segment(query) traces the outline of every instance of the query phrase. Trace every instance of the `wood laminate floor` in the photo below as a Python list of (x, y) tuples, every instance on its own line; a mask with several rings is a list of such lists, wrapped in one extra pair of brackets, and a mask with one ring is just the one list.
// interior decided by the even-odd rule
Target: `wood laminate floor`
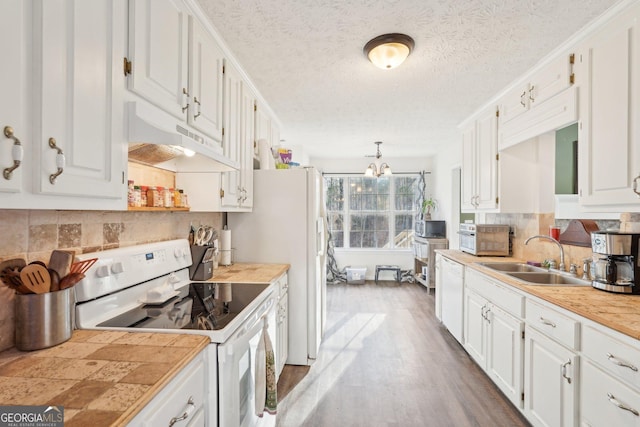
[(377, 285), (371, 281), (361, 285), (328, 285), (327, 324), (318, 360), (310, 367), (286, 366), (278, 384), (279, 403), (277, 426), (282, 427), (378, 427), (447, 426), (516, 427), (529, 425), (499, 391), (450, 334), (439, 324), (434, 314), (434, 297), (422, 285), (381, 281)]

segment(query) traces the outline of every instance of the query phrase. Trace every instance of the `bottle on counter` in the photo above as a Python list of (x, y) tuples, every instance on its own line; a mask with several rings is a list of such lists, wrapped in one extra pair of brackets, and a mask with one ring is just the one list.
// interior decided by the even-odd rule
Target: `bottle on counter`
[(141, 201), (141, 191), (140, 186), (134, 186), (134, 202), (133, 206), (136, 207), (140, 207), (142, 206)]
[(128, 206), (133, 207), (135, 204), (134, 196), (134, 192), (135, 188), (133, 180), (128, 180)]
[(158, 186), (156, 187), (158, 196), (156, 201), (155, 199), (154, 201), (154, 207), (164, 207), (164, 187)]
[(151, 185), (148, 189), (147, 194), (147, 206), (150, 207), (157, 207), (159, 195), (157, 188), (158, 187), (152, 186)]

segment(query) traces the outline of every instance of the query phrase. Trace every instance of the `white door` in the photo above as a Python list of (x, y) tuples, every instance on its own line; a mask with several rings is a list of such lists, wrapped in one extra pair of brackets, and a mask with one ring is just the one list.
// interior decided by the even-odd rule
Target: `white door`
[(486, 110), (482, 116), (477, 119), (477, 138), (476, 142), (477, 148), (476, 154), (477, 174), (476, 178), (477, 182), (476, 186), (477, 190), (476, 208), (481, 209), (493, 209), (497, 207), (497, 186), (498, 162), (496, 158), (497, 152), (497, 118), (495, 109), (489, 109)]
[(495, 305), (491, 305), (490, 309), (486, 315), (488, 327), (486, 371), (495, 383), (511, 401), (516, 406), (522, 409), (523, 403), (521, 395), (523, 389), (523, 352), (524, 342), (522, 335), (524, 328), (524, 322), (512, 316)]
[[(32, 145), (30, 129), (31, 120), (27, 119), (30, 110), (29, 106), (30, 93), (27, 88), (30, 72), (27, 61), (28, 60), (26, 40), (31, 28), (26, 2), (22, 0), (5, 0), (0, 3), (0, 13), (3, 23), (0, 27), (0, 50), (3, 54), (2, 78), (0, 78), (0, 91), (4, 100), (0, 105), (0, 173), (0, 191), (7, 192), (19, 192), (22, 188), (23, 172), (25, 168), (24, 162), (30, 162), (30, 158), (23, 157), (19, 166), (10, 173), (3, 171), (14, 166), (12, 153), (16, 154), (19, 160), (19, 152)], [(14, 137), (20, 142), (20, 146), (5, 135), (4, 131), (8, 127), (12, 129)]]
[(481, 296), (467, 289), (465, 293), (464, 310), (464, 345), (465, 349), (474, 360), (485, 370), (487, 355), (487, 334), (488, 330), (486, 324), (485, 315), (488, 305), (488, 301)]
[(586, 42), (579, 52), (580, 103), (581, 121), (579, 128), (579, 189), (580, 203), (584, 205), (605, 205), (628, 204), (640, 207), (640, 201), (631, 189), (634, 178), (640, 175), (640, 132), (637, 126), (640, 121), (640, 29), (637, 16), (640, 8), (636, 7), (634, 13), (626, 13), (614, 20)]
[(190, 66), (189, 71), (189, 90), (191, 101), (188, 111), (188, 121), (194, 127), (214, 139), (222, 148), (223, 106), (223, 76), (224, 56), (222, 50), (216, 42), (193, 17), (189, 17), (190, 28), (189, 37)]
[(525, 405), (524, 409), (527, 419), (535, 426), (558, 427), (567, 427), (576, 425), (578, 374), (578, 358), (576, 354), (531, 328), (525, 327), (525, 376), (524, 383)]
[(124, 78), (122, 64), (125, 29), (125, 0), (98, 0), (89, 2), (58, 0), (35, 1), (34, 37), (37, 102), (41, 125), (33, 140), (39, 160), (40, 170), (37, 191), (42, 193), (109, 198), (126, 198), (126, 185), (124, 178), (123, 98)]
[(129, 11), (129, 59), (132, 63), (132, 75), (129, 79), (129, 89), (176, 117), (186, 121), (186, 107), (188, 103), (188, 15), (182, 0), (131, 0)]
[[(243, 81), (239, 72), (228, 60), (225, 64), (224, 81), (224, 133), (223, 148), (225, 157), (234, 162), (238, 162), (242, 168), (241, 156), (242, 154), (242, 139), (243, 127), (242, 123), (243, 107)], [(221, 173), (221, 185), (224, 193), (222, 196), (222, 207), (239, 207), (241, 196), (241, 182), (240, 171), (234, 171)]]

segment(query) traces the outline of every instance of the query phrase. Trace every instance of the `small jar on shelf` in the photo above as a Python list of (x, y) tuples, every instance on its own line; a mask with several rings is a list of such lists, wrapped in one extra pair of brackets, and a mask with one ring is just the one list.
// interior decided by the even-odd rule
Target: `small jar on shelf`
[(156, 186), (158, 195), (157, 200), (154, 200), (154, 207), (164, 207), (164, 187), (158, 186)]
[(148, 186), (142, 186), (140, 187), (141, 193), (141, 202), (140, 206), (145, 207), (149, 206), (148, 205)]

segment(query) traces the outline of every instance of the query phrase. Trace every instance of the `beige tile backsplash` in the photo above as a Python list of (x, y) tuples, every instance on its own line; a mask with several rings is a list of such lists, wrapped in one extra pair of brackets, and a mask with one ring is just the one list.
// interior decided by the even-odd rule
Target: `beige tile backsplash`
[[(0, 260), (21, 257), (28, 262), (39, 260), (48, 263), (51, 251), (55, 249), (69, 250), (78, 253), (85, 253), (152, 242), (182, 238), (187, 238), (190, 225), (208, 224), (220, 231), (222, 224), (222, 213), (165, 212), (65, 211), (31, 210), (0, 210)], [(14, 346), (15, 325), (14, 314), (13, 291), (4, 286), (0, 286), (0, 351)]]

